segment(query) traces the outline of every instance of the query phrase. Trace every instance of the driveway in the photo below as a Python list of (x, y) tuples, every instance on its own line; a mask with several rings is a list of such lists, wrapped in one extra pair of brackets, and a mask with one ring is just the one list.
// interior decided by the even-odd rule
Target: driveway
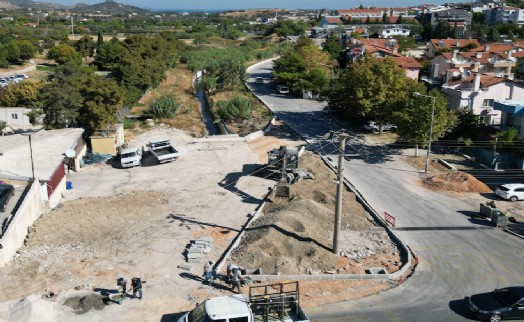
[[(405, 163), (400, 159), (404, 151), (368, 146), (362, 136), (352, 132), (346, 148), (347, 153), (344, 175), (356, 188), (376, 211), (381, 214), (386, 211), (397, 218), (396, 234), (408, 245), (421, 260), (413, 275), (397, 288), (363, 299), (322, 306), (307, 312), (314, 321), (464, 321), (472, 318), (464, 302), (464, 297), (473, 293), (482, 292), (509, 285), (521, 284), (524, 275), (523, 252), (524, 241), (492, 227), (481, 221), (469, 220), (469, 213), (478, 211), (478, 194), (453, 195), (424, 189), (420, 183), (422, 174)], [(255, 88), (255, 93), (279, 117), (316, 147), (318, 151), (334, 159), (338, 143), (322, 140), (323, 135), (343, 126), (323, 111), (325, 104), (318, 102), (276, 95), (268, 86)], [(248, 68), (249, 77), (248, 86), (252, 87), (252, 77), (263, 76), (271, 70), (271, 62), (265, 62)]]

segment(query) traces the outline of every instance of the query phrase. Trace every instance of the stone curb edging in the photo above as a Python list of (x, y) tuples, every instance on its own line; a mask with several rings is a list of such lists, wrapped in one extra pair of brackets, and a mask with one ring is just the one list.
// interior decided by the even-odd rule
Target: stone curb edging
[(222, 255), (215, 266), (215, 271), (219, 272), (222, 268), (226, 261), (230, 256), (233, 251), (238, 247), (242, 238), (250, 226), (260, 215), (267, 201), (266, 201), (269, 196), (273, 191), (274, 187), (272, 187), (263, 200), (264, 200), (256, 209), (254, 213), (250, 217), (244, 226), (243, 226), (238, 234), (227, 249)]
[[(397, 280), (406, 276), (404, 275), (409, 275), (412, 264), (413, 257), (412, 252), (401, 240), (392, 230), (387, 224), (383, 218), (374, 210), (360, 193), (345, 177), (344, 179), (344, 183), (346, 187), (355, 194), (357, 199), (364, 207), (374, 218), (387, 232), (390, 237), (400, 246), (401, 255), (401, 259), (407, 257), (407, 261), (403, 265), (399, 271), (392, 273), (387, 275), (390, 280)], [(335, 172), (336, 172), (333, 166), (327, 161), (325, 156), (319, 155), (327, 166), (331, 168)], [(372, 276), (379, 276), (382, 274), (377, 274), (375, 275), (369, 275)]]
[(506, 229), (508, 228), (502, 230), (510, 234), (520, 238), (523, 239), (524, 239), (524, 236), (516, 233), (510, 230)]

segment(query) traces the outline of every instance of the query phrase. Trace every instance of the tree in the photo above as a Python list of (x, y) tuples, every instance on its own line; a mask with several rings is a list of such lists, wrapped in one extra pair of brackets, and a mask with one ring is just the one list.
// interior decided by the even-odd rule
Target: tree
[(53, 59), (59, 64), (65, 64), (70, 62), (76, 64), (80, 64), (82, 58), (80, 54), (71, 46), (66, 44), (59, 44), (49, 50), (48, 55), (48, 59)]
[(453, 37), (453, 29), (451, 25), (447, 21), (443, 20), (444, 21), (441, 21), (437, 24), (433, 33), (433, 38), (438, 38), (442, 39), (449, 38)]
[(3, 132), (6, 127), (7, 127), (7, 123), (3, 121), (0, 121), (0, 133), (2, 137), (4, 134), (4, 132)]
[(391, 23), (390, 22), (390, 20), (386, 12), (384, 12), (382, 19), (382, 23), (385, 24)]
[(17, 107), (28, 107), (38, 100), (38, 95), (41, 84), (40, 82), (29, 79), (22, 82), (8, 86), (3, 95), (1, 101), (4, 106)]
[(75, 48), (78, 53), (82, 55), (83, 59), (87, 62), (87, 57), (92, 57), (94, 53), (96, 46), (94, 42), (90, 36), (88, 35), (84, 35), (83, 37), (78, 40), (75, 44)]
[(222, 89), (227, 88), (231, 88), (237, 85), (242, 84), (245, 78), (245, 72), (244, 61), (240, 59), (231, 59), (224, 61), (220, 67), (217, 77), (217, 86)]
[(116, 38), (112, 38), (110, 41), (102, 44), (97, 51), (97, 54), (95, 60), (95, 64), (102, 70), (112, 71), (116, 69), (121, 63), (121, 58), (127, 50), (122, 43)]
[(397, 40), (397, 43), (399, 47), (400, 52), (419, 47), (418, 46), (418, 45), (414, 39), (413, 37), (407, 36), (406, 36), (397, 35), (392, 37)]
[(150, 104), (148, 109), (148, 113), (154, 117), (159, 118), (173, 118), (179, 107), (179, 106), (175, 99), (169, 96), (164, 96), (159, 98)]
[(305, 37), (300, 37), (297, 41), (296, 46), (283, 54), (280, 59), (276, 60), (274, 69), (277, 82), (285, 84), (294, 92), (299, 92), (305, 89), (310, 90), (314, 89), (320, 91), (327, 87), (329, 83), (329, 74), (333, 66), (329, 54), (325, 51), (320, 50), (318, 46), (314, 45), (310, 39)]
[(402, 101), (407, 94), (408, 84), (407, 78), (404, 71), (398, 67), (392, 59), (380, 59), (366, 54), (356, 61), (349, 65), (347, 69), (343, 72), (340, 79), (328, 95), (329, 105), (335, 109), (344, 112), (350, 117), (358, 116), (371, 118), (376, 121), (379, 126), (379, 133), (382, 134), (382, 128), (384, 124), (392, 118), (395, 107)]
[(326, 38), (326, 42), (324, 44), (323, 51), (328, 52), (331, 58), (332, 59), (338, 59), (341, 49), (340, 39), (332, 34), (331, 34)]
[(114, 79), (104, 79), (94, 74), (94, 70), (71, 62), (67, 62), (59, 67), (50, 75), (49, 80), (41, 89), (39, 93), (39, 98), (45, 114), (44, 122), (45, 128), (62, 128), (72, 126), (79, 126), (85, 128), (88, 134), (96, 129), (103, 128), (113, 123), (115, 113), (120, 110), (123, 105), (124, 93), (122, 89)]
[[(414, 91), (425, 95), (425, 85), (409, 79), (411, 95), (406, 95), (401, 104), (398, 105), (393, 114), (393, 120), (397, 127), (397, 132), (400, 137), (407, 142), (416, 146), (416, 155), (418, 155), (418, 145), (427, 146), (431, 124), (431, 117), (433, 106), (433, 99), (425, 96), (419, 96), (413, 95)], [(447, 99), (437, 90), (432, 90), (428, 95), (435, 98), (434, 115), (432, 134), (432, 140), (437, 140), (445, 135), (456, 123), (456, 119), (455, 115), (447, 110)]]
[(7, 44), (8, 45), (4, 48), (6, 49), (7, 57), (6, 57), (9, 62), (17, 62), (20, 58), (20, 49), (16, 41), (12, 40)]
[(97, 43), (96, 48), (99, 49), (104, 43), (104, 41), (103, 36), (101, 32), (98, 32), (97, 39)]
[(34, 58), (35, 54), (37, 53), (38, 49), (31, 41), (27, 40), (18, 40), (16, 42), (18, 46), (20, 54), (19, 57), (20, 60), (28, 60)]
[(500, 42), (501, 38), (500, 34), (497, 29), (493, 27), (494, 28), (491, 28), (488, 34), (488, 40), (492, 41), (493, 42)]
[(403, 18), (401, 13), (398, 17), (397, 22), (397, 24), (402, 24), (403, 22)]

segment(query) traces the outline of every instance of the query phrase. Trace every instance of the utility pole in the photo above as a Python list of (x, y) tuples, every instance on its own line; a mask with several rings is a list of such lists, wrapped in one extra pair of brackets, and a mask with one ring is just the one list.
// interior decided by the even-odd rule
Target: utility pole
[(72, 14), (71, 17), (71, 29), (72, 35), (72, 39), (73, 41), (75, 36), (74, 33), (74, 19)]
[(429, 98), (432, 100), (431, 119), (429, 136), (428, 143), (426, 159), (425, 164), (425, 174), (428, 174), (429, 164), (430, 155), (431, 151), (431, 146), (433, 130), (434, 121), (435, 107), (436, 99), (434, 96), (426, 95), (416, 92), (414, 92), (413, 95), (418, 96)]
[(338, 173), (338, 182), (337, 188), (335, 216), (335, 223), (333, 239), (333, 253), (337, 255), (339, 254), (339, 239), (341, 222), (342, 200), (342, 195), (344, 187), (344, 176), (343, 172), (344, 168), (344, 160), (346, 140), (349, 136), (349, 135), (345, 133), (338, 134), (339, 140), (339, 150)]

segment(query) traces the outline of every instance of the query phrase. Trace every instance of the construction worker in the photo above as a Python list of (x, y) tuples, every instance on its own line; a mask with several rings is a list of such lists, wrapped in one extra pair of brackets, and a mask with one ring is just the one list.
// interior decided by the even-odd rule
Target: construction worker
[(142, 284), (146, 283), (146, 281), (142, 281), (141, 278), (133, 277), (131, 281), (131, 283), (133, 290), (133, 297), (137, 298), (136, 297), (136, 293), (138, 293), (139, 296), (138, 297), (140, 301), (142, 298)]
[(241, 283), (243, 279), (242, 276), (241, 272), (239, 268), (234, 268), (232, 271), (232, 290), (233, 292), (236, 286), (237, 290), (237, 293), (240, 294), (241, 292)]
[(209, 261), (205, 264), (204, 269), (204, 275), (205, 281), (209, 284), (211, 284), (213, 280), (213, 267), (214, 263), (213, 261)]
[(240, 267), (233, 263), (232, 263), (227, 266), (227, 271), (226, 278), (228, 282), (231, 282), (232, 274), (233, 270), (236, 269), (240, 269), (238, 268)]
[(117, 285), (120, 291), (124, 294), (126, 294), (127, 282), (127, 280), (123, 277), (119, 277), (117, 280)]

